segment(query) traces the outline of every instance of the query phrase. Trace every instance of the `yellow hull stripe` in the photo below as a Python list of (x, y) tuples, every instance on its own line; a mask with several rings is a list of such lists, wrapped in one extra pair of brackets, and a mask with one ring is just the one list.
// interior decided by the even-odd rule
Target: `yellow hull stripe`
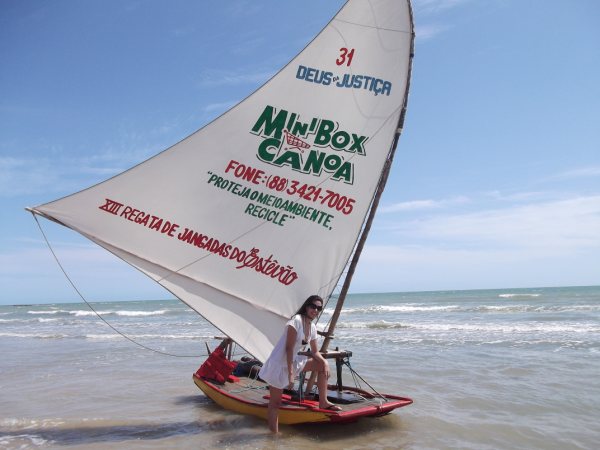
[[(211, 399), (224, 408), (230, 410), (243, 414), (250, 414), (262, 418), (266, 420), (268, 411), (267, 404), (263, 405), (256, 405), (258, 404), (244, 402), (215, 389), (201, 379), (193, 377), (195, 384)], [(279, 423), (288, 425), (295, 424), (321, 422), (327, 422), (331, 420), (327, 414), (309, 409), (293, 409), (283, 406), (279, 411)]]

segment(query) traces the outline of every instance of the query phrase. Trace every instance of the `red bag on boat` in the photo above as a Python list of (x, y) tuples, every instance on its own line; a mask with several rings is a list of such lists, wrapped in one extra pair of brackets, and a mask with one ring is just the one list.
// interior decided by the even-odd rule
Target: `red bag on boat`
[(222, 348), (219, 347), (213, 351), (201, 366), (196, 373), (197, 376), (207, 378), (215, 381), (220, 384), (224, 384), (238, 363), (227, 360), (225, 356)]

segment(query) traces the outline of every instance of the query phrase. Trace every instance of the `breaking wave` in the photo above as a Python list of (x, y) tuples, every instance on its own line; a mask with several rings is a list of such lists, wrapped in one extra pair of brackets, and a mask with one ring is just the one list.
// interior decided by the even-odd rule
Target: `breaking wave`
[[(344, 308), (343, 315), (352, 314), (417, 313), (506, 313), (527, 313), (531, 312), (540, 313), (556, 313), (590, 311), (600, 311), (600, 305), (587, 304), (579, 305), (546, 305), (530, 304), (466, 305), (462, 306), (458, 305), (448, 305), (434, 306), (422, 304), (415, 304), (411, 305), (385, 306), (372, 306), (364, 307)], [(330, 315), (333, 313), (333, 308), (328, 308), (323, 313)]]
[(509, 324), (496, 324), (484, 323), (480, 324), (458, 323), (420, 323), (422, 324), (410, 323), (390, 322), (383, 320), (371, 322), (342, 322), (338, 323), (338, 328), (357, 329), (411, 329), (416, 330), (438, 332), (476, 332), (499, 333), (575, 333), (579, 334), (588, 333), (600, 333), (600, 325), (579, 323), (563, 324), (540, 323), (536, 322)]
[(541, 296), (541, 294), (536, 293), (536, 294), (516, 293), (508, 293), (504, 294), (499, 294), (498, 297), (503, 298), (536, 298)]
[[(148, 311), (130, 310), (97, 310), (98, 315), (113, 315), (131, 317), (139, 317), (163, 315), (172, 311), (168, 309), (161, 309), (159, 310)], [(66, 315), (70, 315), (78, 317), (95, 316), (96, 312), (90, 310), (61, 310), (43, 311), (31, 310), (26, 313), (34, 315), (53, 315), (57, 314)]]

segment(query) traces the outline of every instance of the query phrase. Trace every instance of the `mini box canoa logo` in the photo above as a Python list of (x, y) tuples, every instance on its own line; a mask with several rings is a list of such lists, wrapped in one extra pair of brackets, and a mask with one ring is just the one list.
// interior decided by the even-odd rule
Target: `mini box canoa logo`
[[(320, 175), (324, 172), (331, 174), (331, 179), (353, 185), (354, 177), (354, 165), (349, 159), (355, 155), (366, 156), (365, 145), (370, 138), (341, 129), (337, 122), (327, 119), (315, 117), (307, 121), (300, 120), (300, 115), (296, 113), (291, 113), (283, 109), (277, 110), (274, 106), (267, 105), (252, 128), (250, 132), (263, 138), (257, 149), (257, 156), (260, 161), (279, 167), (287, 166), (295, 171), (308, 174)], [(324, 149), (332, 149), (333, 153), (324, 151)]]

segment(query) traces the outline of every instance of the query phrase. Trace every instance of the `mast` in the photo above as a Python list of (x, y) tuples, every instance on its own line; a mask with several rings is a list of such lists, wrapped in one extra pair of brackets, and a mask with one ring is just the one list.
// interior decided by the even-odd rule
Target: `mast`
[(326, 352), (333, 337), (334, 331), (345, 301), (353, 276), (375, 216), (376, 211), (378, 207), (380, 199), (386, 185), (400, 135), (402, 131), (406, 114), (412, 69), (412, 63), (414, 55), (414, 40), (415, 36), (412, 10), (412, 6), (409, 0), (409, 9), (412, 29), (410, 59), (408, 69), (408, 75), (405, 93), (401, 113), (399, 119), (395, 136), (382, 172), (376, 192), (373, 198), (369, 212), (350, 264), (330, 322), (320, 352)]

